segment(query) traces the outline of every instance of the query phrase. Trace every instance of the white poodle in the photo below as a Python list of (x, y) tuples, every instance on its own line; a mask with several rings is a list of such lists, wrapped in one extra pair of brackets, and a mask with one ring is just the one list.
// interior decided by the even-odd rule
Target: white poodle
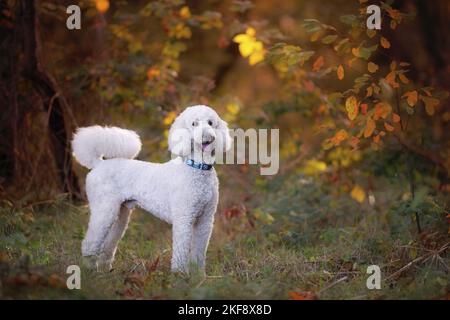
[(196, 264), (204, 273), (206, 252), (212, 230), (218, 199), (218, 178), (212, 165), (218, 152), (224, 152), (231, 147), (231, 140), (226, 122), (221, 119), (214, 110), (207, 106), (199, 105), (186, 108), (176, 119), (169, 130), (169, 149), (176, 158), (164, 163), (149, 163), (132, 159), (139, 153), (141, 146), (140, 138), (135, 132), (115, 127), (105, 127), (95, 126), (78, 129), (72, 142), (73, 154), (79, 163), (91, 170), (86, 179), (86, 191), (91, 212), (88, 229), (82, 244), (82, 253), (86, 261), (99, 269), (111, 269), (118, 243), (126, 230), (134, 204), (173, 225), (173, 249), (171, 265), (172, 271), (188, 273), (190, 264)]

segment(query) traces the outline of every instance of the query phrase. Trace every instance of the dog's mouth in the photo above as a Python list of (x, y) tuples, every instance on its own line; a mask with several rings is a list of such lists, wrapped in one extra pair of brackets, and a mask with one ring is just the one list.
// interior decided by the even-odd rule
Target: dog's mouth
[(212, 144), (213, 141), (212, 140), (210, 141), (206, 141), (202, 142), (201, 147), (202, 145), (202, 150), (204, 150), (211, 144)]

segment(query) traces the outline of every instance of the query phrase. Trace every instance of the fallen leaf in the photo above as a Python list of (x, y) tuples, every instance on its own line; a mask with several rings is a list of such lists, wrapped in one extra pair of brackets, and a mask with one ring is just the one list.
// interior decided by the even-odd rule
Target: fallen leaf
[(292, 291), (288, 293), (291, 300), (318, 300), (318, 298), (316, 294), (312, 292), (309, 291), (305, 292), (300, 292)]
[(355, 185), (351, 191), (350, 196), (358, 202), (361, 203), (365, 200), (366, 196), (364, 189), (360, 186), (359, 185)]

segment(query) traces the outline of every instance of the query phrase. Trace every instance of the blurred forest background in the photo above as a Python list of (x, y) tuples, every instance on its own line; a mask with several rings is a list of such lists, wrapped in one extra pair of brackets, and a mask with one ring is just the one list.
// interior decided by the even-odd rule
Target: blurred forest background
[[(450, 75), (449, 1), (443, 0), (350, 1), (275, 1), (219, 0), (199, 1), (167, 0), (162, 1), (88, 0), (76, 1), (81, 9), (81, 30), (66, 29), (66, 8), (75, 1), (39, 1), (1, 0), (0, 5), (0, 298), (121, 298), (138, 299), (199, 298), (348, 299), (445, 299), (449, 297), (450, 111), (448, 95)], [(169, 160), (166, 137), (171, 123), (179, 111), (192, 104), (209, 104), (235, 128), (280, 128), (280, 172), (274, 176), (261, 176), (257, 165), (217, 165), (221, 183), (219, 210), (208, 254), (206, 279), (176, 277), (170, 274), (170, 227), (139, 210), (134, 214), (129, 230), (121, 242), (114, 271), (104, 274), (82, 269), (82, 290), (68, 290), (65, 286), (67, 265), (80, 264), (80, 244), (87, 226), (88, 210), (82, 195), (86, 171), (71, 161), (70, 140), (75, 127), (96, 124), (121, 126), (139, 131), (144, 145), (139, 159), (156, 162)], [(382, 290), (366, 289), (367, 265), (379, 265), (382, 272)], [(382, 15), (382, 30), (367, 30), (367, 5), (379, 4)]]

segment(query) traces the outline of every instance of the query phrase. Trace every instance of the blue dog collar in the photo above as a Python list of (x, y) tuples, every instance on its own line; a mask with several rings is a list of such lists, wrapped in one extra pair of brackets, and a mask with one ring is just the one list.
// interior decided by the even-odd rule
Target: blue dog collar
[(186, 159), (185, 162), (188, 165), (194, 168), (202, 170), (211, 170), (213, 166), (214, 165), (204, 163), (200, 163), (195, 161), (191, 159)]

